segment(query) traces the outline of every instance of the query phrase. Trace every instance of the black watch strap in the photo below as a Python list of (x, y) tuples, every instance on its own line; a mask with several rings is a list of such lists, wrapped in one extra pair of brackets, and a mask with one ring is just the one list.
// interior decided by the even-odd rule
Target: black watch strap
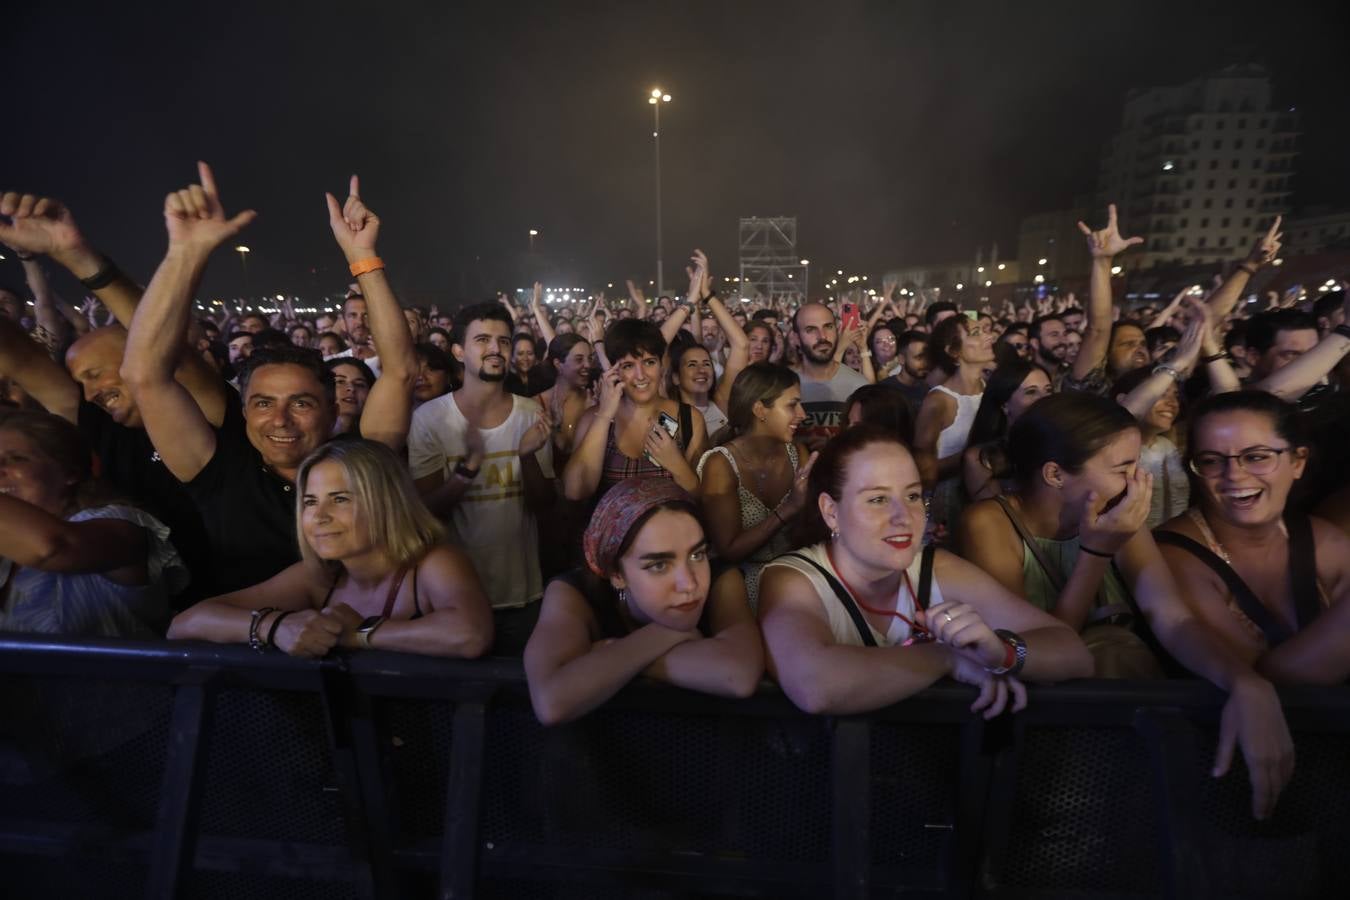
[(469, 481), (475, 480), (479, 473), (479, 469), (470, 469), (462, 460), (453, 467), (453, 473)]

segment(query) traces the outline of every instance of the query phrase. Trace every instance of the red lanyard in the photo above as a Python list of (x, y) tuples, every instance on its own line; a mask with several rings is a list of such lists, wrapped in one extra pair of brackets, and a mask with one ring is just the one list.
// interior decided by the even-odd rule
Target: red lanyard
[[(896, 609), (891, 611), (876, 609), (870, 606), (862, 599), (862, 595), (850, 585), (833, 559), (832, 548), (828, 543), (826, 547), (828, 561), (845, 588), (860, 607), (870, 613), (898, 618), (908, 624), (913, 634), (906, 645), (916, 640), (928, 640), (931, 636), (928, 630)], [(917, 606), (918, 597), (912, 586), (907, 570), (901, 570), (902, 586), (908, 589)]]

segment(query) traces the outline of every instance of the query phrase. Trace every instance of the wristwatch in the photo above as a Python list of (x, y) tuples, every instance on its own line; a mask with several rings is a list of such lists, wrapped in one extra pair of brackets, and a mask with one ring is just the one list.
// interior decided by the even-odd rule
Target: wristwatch
[(1010, 664), (998, 667), (986, 669), (992, 674), (999, 675), (1016, 675), (1021, 671), (1025, 663), (1027, 654), (1027, 646), (1023, 638), (1015, 632), (1005, 629), (996, 629), (993, 633), (1009, 646), (1012, 651), (1012, 660)]
[(377, 616), (371, 616), (362, 621), (357, 630), (358, 641), (361, 647), (366, 648), (370, 647), (370, 639), (374, 632), (386, 621), (384, 617), (376, 615)]
[(453, 467), (453, 474), (457, 475), (468, 481), (473, 481), (479, 474), (480, 469), (471, 469), (462, 460)]

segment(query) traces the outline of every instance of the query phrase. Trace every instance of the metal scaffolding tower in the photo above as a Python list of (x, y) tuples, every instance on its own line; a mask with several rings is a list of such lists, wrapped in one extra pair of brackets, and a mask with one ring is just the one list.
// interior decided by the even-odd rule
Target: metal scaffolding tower
[(742, 296), (753, 299), (759, 296), (770, 298), (786, 297), (795, 304), (802, 301), (806, 288), (806, 266), (802, 265), (797, 249), (797, 217), (742, 217), (739, 224), (740, 246), (740, 281)]

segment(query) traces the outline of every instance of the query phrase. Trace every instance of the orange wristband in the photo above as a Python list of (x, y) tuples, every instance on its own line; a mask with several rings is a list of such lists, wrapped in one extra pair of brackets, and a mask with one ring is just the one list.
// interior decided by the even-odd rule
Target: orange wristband
[(351, 263), (349, 267), (351, 275), (354, 277), (377, 270), (385, 268), (385, 263), (380, 257), (372, 257)]

